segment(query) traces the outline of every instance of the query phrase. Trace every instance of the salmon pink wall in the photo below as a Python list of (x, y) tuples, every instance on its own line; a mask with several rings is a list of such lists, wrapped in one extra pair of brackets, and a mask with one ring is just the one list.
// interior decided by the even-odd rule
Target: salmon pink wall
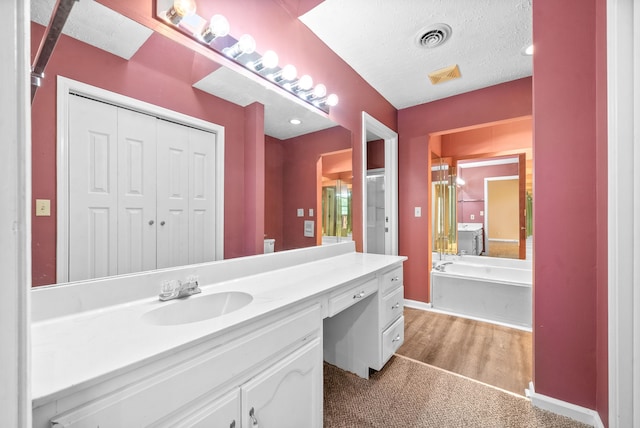
[(245, 143), (244, 158), (245, 200), (244, 219), (245, 255), (263, 254), (264, 248), (265, 185), (265, 146), (264, 123), (264, 106), (259, 103), (253, 103), (246, 107), (245, 122)]
[(534, 68), (534, 175), (535, 179), (534, 214), (534, 380), (536, 392), (598, 411), (603, 421), (607, 422), (606, 302), (607, 278), (606, 249), (607, 224), (606, 167), (606, 91), (605, 0), (571, 0), (560, 2), (547, 0), (533, 2)]
[(517, 80), (398, 111), (399, 149), (399, 252), (409, 258), (405, 263), (404, 272), (405, 298), (428, 303), (429, 249), (429, 216), (414, 217), (414, 206), (429, 207), (429, 201), (427, 191), (430, 152), (429, 141), (430, 134), (441, 134), (483, 124), (531, 116), (532, 112), (531, 87), (531, 77)]
[[(225, 126), (225, 258), (245, 255), (243, 217), (236, 214), (244, 211), (244, 139), (245, 109), (192, 88), (190, 83), (213, 71), (217, 65), (209, 61), (203, 62), (198, 56), (179, 45), (160, 36), (154, 35), (132, 59), (128, 61), (65, 36), (61, 37), (47, 67), (43, 85), (38, 89), (32, 107), (32, 182), (34, 199), (51, 199), (52, 217), (32, 217), (32, 241), (33, 285), (54, 284), (56, 279), (56, 77), (60, 75), (221, 125)], [(44, 31), (43, 26), (32, 24), (32, 51), (34, 52)], [(177, 60), (168, 62), (156, 54), (160, 51), (165, 52)]]
[(469, 130), (444, 134), (442, 136), (442, 146), (441, 157), (468, 157), (472, 155), (492, 153), (497, 154), (504, 152), (514, 153), (527, 151), (531, 154), (533, 134), (532, 133), (532, 117), (504, 122), (487, 126), (482, 126)]
[[(316, 245), (316, 237), (303, 237), (304, 220), (311, 220), (318, 222), (320, 218), (317, 209), (317, 164), (322, 154), (351, 148), (351, 132), (341, 127), (335, 127), (283, 141), (284, 155), (283, 184), (283, 249), (299, 248)], [(297, 217), (297, 208), (304, 208), (304, 217)], [(308, 212), (310, 208), (314, 209), (314, 216), (310, 217)]]
[(264, 191), (265, 199), (264, 230), (265, 238), (275, 239), (275, 251), (281, 251), (283, 248), (283, 213), (284, 189), (283, 185), (284, 165), (284, 146), (281, 140), (266, 135), (265, 140), (265, 178), (264, 182), (265, 192)]

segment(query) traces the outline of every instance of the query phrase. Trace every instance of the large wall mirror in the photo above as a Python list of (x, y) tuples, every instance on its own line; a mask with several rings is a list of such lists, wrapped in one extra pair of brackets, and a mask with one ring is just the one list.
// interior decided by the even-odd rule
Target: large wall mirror
[[(341, 171), (319, 169), (325, 155), (351, 152), (351, 132), (337, 125), (325, 113), (292, 101), (282, 93), (217, 62), (94, 1), (76, 2), (45, 71), (45, 78), (32, 103), (33, 151), (32, 155), (34, 212), (32, 218), (33, 285), (38, 286), (85, 278), (61, 277), (58, 242), (67, 238), (70, 252), (75, 240), (61, 235), (58, 223), (65, 220), (77, 237), (87, 240), (86, 227), (70, 215), (69, 195), (60, 195), (60, 164), (68, 163), (68, 189), (87, 187), (82, 174), (75, 174), (79, 165), (94, 164), (98, 166), (88, 177), (110, 168), (116, 184), (124, 180), (118, 154), (107, 158), (109, 144), (101, 145), (97, 135), (106, 135), (100, 128), (110, 120), (117, 127), (127, 122), (131, 132), (141, 132), (143, 122), (160, 120), (151, 124), (153, 134), (167, 141), (165, 149), (174, 154), (178, 151), (170, 142), (182, 139), (175, 134), (192, 135), (206, 130), (205, 141), (224, 142), (224, 150), (211, 153), (223, 156), (223, 212), (222, 246), (207, 257), (194, 260), (176, 258), (171, 264), (158, 263), (158, 258), (140, 268), (119, 270), (117, 266), (132, 265), (125, 251), (99, 253), (95, 256), (109, 261), (116, 268), (92, 273), (90, 277), (101, 277), (180, 264), (251, 255), (262, 252), (255, 243), (265, 238), (275, 240), (272, 248), (278, 251), (322, 244), (323, 229), (336, 231), (324, 223), (322, 191), (330, 179), (340, 179), (340, 195), (350, 195), (350, 165), (340, 164)], [(91, 100), (92, 96), (80, 91), (71, 97), (76, 122), (86, 125), (89, 119), (82, 115), (95, 108), (96, 129), (79, 131), (86, 134), (93, 132), (96, 150), (73, 153), (59, 147), (71, 131), (60, 132), (62, 120), (70, 120), (60, 112), (69, 105), (60, 105), (58, 75), (75, 85), (86, 85), (101, 94), (115, 94), (152, 109), (140, 117), (133, 107), (104, 99)], [(38, 49), (56, 2), (52, 0), (32, 0), (32, 57)], [(155, 152), (156, 164), (152, 182), (157, 187), (175, 172), (171, 163), (163, 163)], [(340, 200), (341, 234), (347, 235), (352, 221), (341, 216), (343, 212), (350, 216), (350, 205)], [(145, 227), (158, 229), (167, 225), (168, 220), (155, 217), (143, 219)], [(251, 195), (255, 188), (264, 184), (264, 204)], [(131, 158), (142, 159), (148, 149), (133, 150), (130, 144)], [(251, 156), (257, 144), (264, 144), (264, 158)], [(263, 121), (264, 133), (256, 138), (255, 126)], [(264, 227), (249, 227), (256, 219), (264, 220)], [(218, 180), (213, 171), (203, 183)], [(199, 185), (191, 178), (185, 178), (196, 191)], [(207, 233), (201, 243), (217, 239)], [(155, 243), (154, 252), (168, 245)], [(127, 176), (128, 185), (140, 178)], [(314, 225), (311, 234), (306, 227), (310, 221)], [(174, 112), (176, 117), (165, 117), (165, 112)], [(106, 232), (106, 227), (98, 226), (93, 229)], [(168, 186), (178, 186), (170, 180)]]
[(533, 227), (532, 171), (533, 167), (532, 136), (531, 117), (526, 117), (511, 121), (479, 125), (470, 129), (446, 132), (431, 136), (432, 147), (431, 162), (431, 247), (434, 254), (479, 255), (483, 256), (522, 259), (531, 258)]

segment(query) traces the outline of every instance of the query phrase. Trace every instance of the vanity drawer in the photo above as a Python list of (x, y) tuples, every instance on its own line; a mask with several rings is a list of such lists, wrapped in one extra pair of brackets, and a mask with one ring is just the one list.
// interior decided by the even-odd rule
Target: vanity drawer
[(376, 277), (366, 282), (352, 287), (347, 290), (329, 298), (328, 307), (329, 311), (328, 316), (331, 317), (337, 314), (352, 305), (375, 293), (378, 289), (378, 283)]
[(404, 287), (400, 286), (397, 290), (393, 291), (389, 294), (383, 298), (382, 303), (383, 307), (381, 312), (382, 320), (382, 325), (383, 329), (389, 325), (400, 316), (403, 314), (404, 301), (403, 297), (404, 293)]
[(400, 266), (382, 275), (381, 289), (381, 293), (384, 295), (391, 291), (398, 286), (403, 284), (403, 268), (404, 267)]
[(403, 344), (404, 338), (404, 318), (402, 315), (395, 323), (382, 333), (382, 365), (384, 365), (398, 348)]

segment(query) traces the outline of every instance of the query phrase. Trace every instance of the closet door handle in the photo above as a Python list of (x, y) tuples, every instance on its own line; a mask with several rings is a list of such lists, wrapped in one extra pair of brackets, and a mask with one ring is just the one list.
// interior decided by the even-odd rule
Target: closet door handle
[(149, 220), (148, 224), (151, 225), (155, 224), (154, 223), (154, 220)]
[(165, 221), (161, 221), (160, 224), (162, 226), (166, 225), (165, 224)]
[(230, 428), (236, 428), (236, 422), (237, 421), (233, 420), (230, 425)]

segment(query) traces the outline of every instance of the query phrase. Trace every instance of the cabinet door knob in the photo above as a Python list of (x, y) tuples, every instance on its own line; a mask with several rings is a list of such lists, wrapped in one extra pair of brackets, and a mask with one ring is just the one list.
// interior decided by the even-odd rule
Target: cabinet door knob
[(249, 415), (251, 419), (252, 426), (257, 428), (258, 426), (258, 421), (256, 417), (255, 416), (255, 412), (253, 407), (252, 407), (249, 412)]
[(398, 301), (397, 303), (392, 306), (391, 309), (398, 309), (400, 306)]
[(392, 344), (394, 342), (400, 341), (401, 337), (400, 338), (400, 334), (396, 334), (398, 335), (392, 340)]
[(165, 224), (165, 221), (161, 221), (160, 224), (162, 226), (166, 225)]
[(230, 425), (230, 428), (236, 428), (236, 422), (237, 421), (233, 420)]
[(361, 298), (365, 296), (365, 291), (361, 291), (360, 293), (354, 295), (353, 298), (353, 299), (357, 299)]
[(154, 220), (149, 220), (148, 224), (151, 225), (155, 224), (154, 223)]
[(400, 277), (396, 276), (390, 279), (392, 280), (390, 281), (395, 282), (399, 280), (399, 278)]

